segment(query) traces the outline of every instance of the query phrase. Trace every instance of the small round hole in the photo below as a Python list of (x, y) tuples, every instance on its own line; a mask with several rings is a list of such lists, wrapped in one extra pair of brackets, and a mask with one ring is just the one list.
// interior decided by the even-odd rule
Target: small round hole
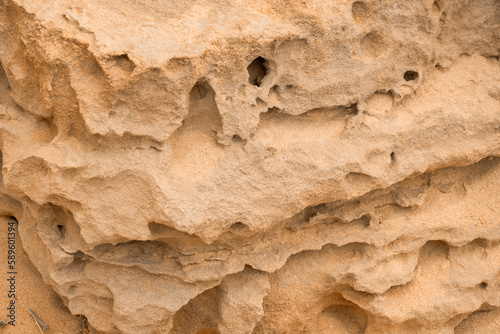
[(265, 65), (266, 60), (261, 57), (259, 57), (252, 61), (252, 62), (247, 68), (247, 70), (249, 74), (249, 83), (255, 86), (260, 87), (261, 84), (263, 79), (266, 75), (267, 73), (267, 69)]
[(57, 225), (57, 227), (62, 237), (63, 235), (64, 237), (66, 230), (66, 229), (64, 225)]
[(413, 81), (417, 79), (419, 75), (418, 72), (412, 71), (408, 71), (404, 73), (404, 79), (407, 81)]
[(488, 287), (488, 283), (486, 282), (481, 282), (479, 285), (480, 288), (482, 289), (486, 289)]

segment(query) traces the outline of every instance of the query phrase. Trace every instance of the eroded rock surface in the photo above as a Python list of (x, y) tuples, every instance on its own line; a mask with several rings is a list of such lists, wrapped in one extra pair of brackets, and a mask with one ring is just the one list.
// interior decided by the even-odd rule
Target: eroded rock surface
[(85, 315), (94, 331), (111, 333), (459, 333), (500, 328), (500, 7), (498, 0), (380, 1), (150, 1), (6, 0), (0, 3), (0, 141), (2, 154), (1, 214), (18, 218), (22, 242), (31, 260), (73, 313)]

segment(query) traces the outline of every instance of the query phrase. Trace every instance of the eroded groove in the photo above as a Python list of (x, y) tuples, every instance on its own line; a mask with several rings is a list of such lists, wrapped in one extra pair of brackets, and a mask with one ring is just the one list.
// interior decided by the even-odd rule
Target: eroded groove
[[(87, 328), (113, 334), (190, 333), (194, 334), (293, 333), (414, 333), (497, 330), (485, 323), (497, 314), (500, 273), (499, 190), (500, 170), (499, 117), (498, 6), (495, 1), (372, 1), (289, 3), (219, 2), (171, 5), (156, 1), (129, 2), (126, 11), (109, 1), (69, 3), (51, 7), (39, 0), (26, 2), (0, 1), (0, 147), (1, 151), (0, 216), (17, 218), (20, 238), (30, 260), (72, 313), (88, 318)], [(48, 302), (42, 319), (58, 319), (60, 309)]]

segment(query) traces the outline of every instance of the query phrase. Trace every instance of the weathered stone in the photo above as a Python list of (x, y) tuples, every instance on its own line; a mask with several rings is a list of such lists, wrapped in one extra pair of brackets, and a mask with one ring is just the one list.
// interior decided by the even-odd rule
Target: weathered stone
[(23, 245), (32, 262), (73, 313), (85, 315), (93, 329), (105, 333), (461, 333), (470, 328), (500, 328), (484, 324), (480, 311), (499, 321), (500, 296), (500, 6), (497, 0), (471, 1), (280, 1), (223, 2), (24, 0), (6, 0), (0, 3), (0, 144), (3, 155), (0, 214), (17, 217)]

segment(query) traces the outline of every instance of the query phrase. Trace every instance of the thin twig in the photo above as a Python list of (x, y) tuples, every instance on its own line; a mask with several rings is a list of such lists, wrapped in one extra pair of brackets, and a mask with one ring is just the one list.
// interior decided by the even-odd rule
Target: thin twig
[(43, 334), (42, 327), (44, 331), (49, 329), (49, 325), (45, 323), (38, 317), (34, 311), (29, 308), (28, 307), (28, 312), (29, 312), (36, 322), (38, 327), (39, 327), (41, 333)]

